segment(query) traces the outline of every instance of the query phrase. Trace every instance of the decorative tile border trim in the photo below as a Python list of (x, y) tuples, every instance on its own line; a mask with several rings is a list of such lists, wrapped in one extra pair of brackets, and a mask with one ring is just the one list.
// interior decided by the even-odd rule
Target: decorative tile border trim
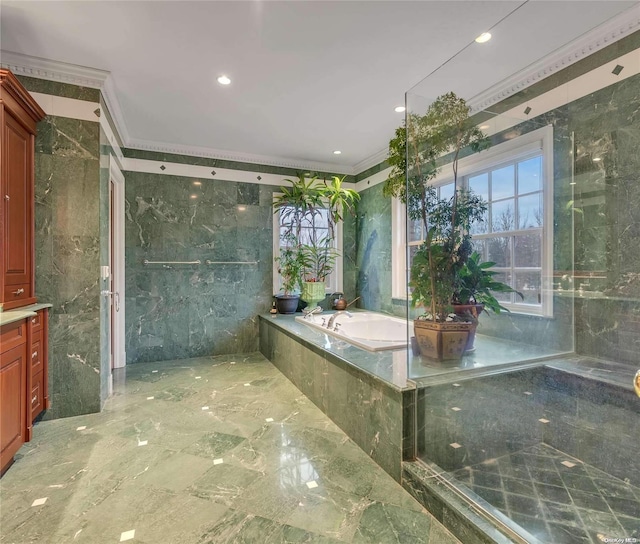
[[(2, 65), (21, 75), (82, 86), (101, 89), (107, 106), (113, 116), (119, 132), (126, 147), (151, 151), (270, 165), (304, 170), (323, 171), (339, 170), (342, 174), (355, 175), (382, 163), (386, 159), (387, 149), (381, 150), (351, 167), (311, 161), (303, 161), (289, 158), (265, 156), (200, 147), (186, 146), (133, 138), (130, 134), (116, 95), (112, 77), (107, 71), (29, 56), (2, 50)], [(622, 39), (631, 35), (640, 29), (640, 6), (634, 6), (625, 11), (524, 70), (501, 82), (470, 100), (474, 111), (482, 111), (532, 86)], [(365, 180), (371, 187), (371, 178)]]
[[(172, 176), (191, 177), (202, 179), (215, 179), (234, 182), (251, 183), (264, 185), (279, 186), (287, 185), (284, 179), (288, 176), (280, 174), (270, 174), (256, 171), (240, 170), (171, 162), (123, 157), (123, 170), (128, 171), (149, 173)], [(346, 182), (342, 185), (346, 188), (356, 188), (354, 183)]]
[(622, 39), (632, 34), (640, 29), (640, 6), (636, 5), (613, 18), (526, 68), (469, 100), (471, 107), (474, 112), (482, 111), (531, 86)]
[(92, 102), (76, 99), (57, 96), (35, 92), (30, 92), (31, 95), (43, 109), (47, 115), (69, 118), (93, 122), (100, 122), (100, 104), (96, 102)]
[(342, 175), (354, 175), (353, 167), (335, 165), (331, 163), (298, 160), (281, 157), (275, 157), (239, 152), (233, 152), (204, 147), (173, 144), (125, 137), (126, 147), (134, 149), (163, 153), (186, 155), (216, 159), (281, 167), (305, 171), (336, 171)]

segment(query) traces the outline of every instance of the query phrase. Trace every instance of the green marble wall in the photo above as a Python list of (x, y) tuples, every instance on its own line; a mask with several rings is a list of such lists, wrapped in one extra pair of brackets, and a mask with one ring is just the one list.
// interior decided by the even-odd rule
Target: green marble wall
[(391, 198), (385, 197), (382, 193), (383, 184), (379, 184), (360, 192), (361, 197), (357, 209), (356, 238), (356, 264), (357, 296), (361, 297), (358, 303), (359, 307), (375, 311), (393, 313), (392, 294), (392, 261), (391, 256), (392, 236), (391, 213)]
[[(126, 347), (128, 363), (175, 359), (218, 354), (256, 351), (258, 347), (257, 314), (270, 310), (272, 297), (272, 195), (275, 187), (254, 184), (133, 172), (125, 172), (126, 248)], [(145, 259), (152, 261), (202, 261), (202, 265), (143, 265)], [(214, 261), (258, 261), (258, 265), (205, 265), (207, 259)]]
[[(579, 353), (630, 364), (636, 367), (640, 362), (640, 251), (637, 244), (640, 237), (640, 119), (640, 74), (570, 104), (569, 123), (575, 134), (576, 150), (574, 200), (575, 277), (574, 288), (579, 290), (576, 302), (576, 348)], [(640, 62), (640, 49), (635, 52)], [(591, 298), (590, 293), (597, 293), (596, 298)]]
[[(95, 122), (48, 116), (39, 124), (36, 142), (35, 175), (35, 217), (36, 295), (40, 301), (54, 304), (50, 310), (49, 365), (51, 408), (44, 416), (49, 419), (100, 411), (100, 308), (99, 285), (100, 221), (99, 126), (97, 116)], [(52, 94), (59, 92), (64, 96), (71, 93), (73, 98), (92, 101), (98, 98), (97, 91), (26, 78), (20, 78), (28, 90)]]

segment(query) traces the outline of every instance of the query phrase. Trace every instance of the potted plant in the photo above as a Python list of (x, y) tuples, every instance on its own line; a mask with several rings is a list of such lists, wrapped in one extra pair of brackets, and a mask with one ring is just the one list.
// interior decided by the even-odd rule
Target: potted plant
[(334, 175), (329, 182), (321, 181), (315, 176), (308, 180), (303, 175), (299, 175), (297, 180), (285, 179), (290, 183), (290, 187), (280, 187), (281, 194), (274, 199), (274, 213), (280, 213), (281, 235), (286, 247), (296, 247), (299, 254), (300, 264), (300, 274), (301, 298), (312, 307), (325, 298), (325, 280), (333, 270), (339, 253), (334, 245), (337, 224), (343, 220), (346, 212), (354, 212), (355, 204), (360, 198), (354, 190), (343, 188), (343, 178)]
[[(469, 108), (464, 100), (450, 92), (437, 98), (422, 116), (411, 114), (407, 115), (406, 132), (399, 128), (389, 146), (389, 162), (393, 168), (385, 184), (385, 194), (399, 197), (406, 203), (409, 219), (422, 221), (426, 237), (414, 256), (410, 271), (410, 286), (412, 290), (412, 306), (423, 306), (426, 311), (414, 321), (414, 330), (418, 346), (423, 355), (440, 360), (459, 359), (464, 352), (473, 323), (470, 319), (456, 317), (452, 312), (455, 292), (459, 274), (472, 252), (470, 229), (473, 223), (482, 220), (487, 205), (479, 196), (458, 187), (458, 163), (461, 151), (479, 152), (490, 144), (482, 131), (474, 125), (469, 116)], [(450, 199), (439, 198), (436, 189), (428, 183), (438, 174), (440, 161), (451, 165), (455, 190)]]
[(275, 295), (276, 301), (276, 306), (278, 313), (287, 314), (292, 314), (296, 312), (300, 299), (300, 295), (294, 292), (297, 287), (302, 287), (302, 272), (304, 264), (304, 258), (298, 244), (290, 235), (286, 238), (289, 243), (282, 248), (279, 257), (274, 258), (278, 266), (278, 271), (282, 278), (282, 287), (283, 293)]
[(475, 335), (479, 316), (482, 312), (491, 310), (494, 314), (499, 314), (503, 311), (510, 312), (508, 308), (503, 307), (493, 293), (515, 293), (524, 300), (523, 294), (504, 283), (497, 281), (494, 277), (497, 273), (490, 270), (496, 263), (489, 261), (482, 262), (479, 253), (473, 252), (459, 272), (453, 300), (454, 313), (461, 317), (466, 317), (472, 321), (473, 325), (467, 343), (465, 351), (469, 352), (474, 350)]

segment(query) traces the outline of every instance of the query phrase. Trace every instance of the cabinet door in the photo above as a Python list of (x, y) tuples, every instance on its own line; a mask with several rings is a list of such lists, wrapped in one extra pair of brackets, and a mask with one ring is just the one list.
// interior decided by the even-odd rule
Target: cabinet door
[(23, 344), (0, 354), (0, 442), (1, 446), (0, 459), (0, 465), (3, 471), (25, 440), (26, 418), (26, 361), (27, 343)]
[(6, 302), (30, 297), (32, 246), (32, 220), (31, 213), (33, 157), (31, 137), (30, 133), (5, 110), (4, 142), (3, 157), (4, 176), (2, 203), (4, 210), (4, 242), (5, 255), (3, 265)]

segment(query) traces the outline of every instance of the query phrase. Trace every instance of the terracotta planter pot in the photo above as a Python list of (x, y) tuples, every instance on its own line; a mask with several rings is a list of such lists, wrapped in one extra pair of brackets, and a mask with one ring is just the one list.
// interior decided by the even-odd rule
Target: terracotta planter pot
[(278, 313), (283, 314), (294, 314), (296, 311), (299, 303), (300, 297), (299, 295), (275, 295), (276, 301), (276, 306)]
[(474, 323), (466, 322), (450, 322), (442, 323), (420, 320), (414, 320), (414, 332), (421, 355), (440, 361), (449, 360), (460, 360), (464, 353), (467, 344), (470, 331)]
[(463, 318), (467, 317), (471, 317), (473, 321), (472, 325), (473, 325), (469, 335), (465, 352), (471, 352), (475, 350), (474, 344), (479, 315), (481, 314), (484, 309), (484, 304), (454, 304), (453, 306), (455, 315)]

